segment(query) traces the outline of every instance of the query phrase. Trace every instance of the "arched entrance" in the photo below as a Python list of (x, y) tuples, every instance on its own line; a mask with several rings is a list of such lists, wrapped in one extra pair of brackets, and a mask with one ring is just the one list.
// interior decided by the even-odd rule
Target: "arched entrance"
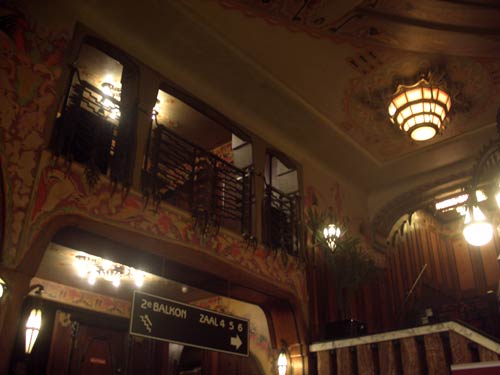
[[(155, 277), (164, 278), (168, 276), (169, 285), (176, 285), (182, 292), (182, 285), (199, 294), (183, 302), (211, 304), (206, 301), (217, 297), (224, 310), (233, 305), (230, 301), (235, 298), (261, 307), (263, 311), (257, 320), (265, 320), (268, 326), (268, 355), (266, 366), (270, 366), (275, 349), (284, 340), (300, 349), (304, 335), (299, 332), (302, 316), (293, 312), (293, 298), (278, 287), (226, 264), (221, 264), (220, 260), (196, 252), (179, 244), (171, 244), (99, 223), (72, 216), (52, 220), (41, 232), (28, 257), (23, 260), (20, 269), (31, 276), (68, 287), (64, 293), (79, 287), (73, 283), (75, 277), (56, 270), (55, 265), (63, 263), (55, 255), (54, 246), (60, 246), (104, 258), (110, 258), (117, 263), (134, 267), (144, 267)], [(141, 360), (143, 364), (161, 366), (152, 368), (150, 373), (159, 373), (158, 368), (174, 369), (174, 354), (170, 355), (164, 345), (146, 343), (141, 339), (128, 344), (122, 342), (130, 339), (121, 336), (129, 328), (114, 317), (115, 324), (108, 325), (109, 316), (101, 316), (100, 311), (94, 311), (95, 318), (89, 318), (89, 313), (82, 314), (78, 306), (67, 309), (65, 301), (55, 298), (53, 311), (54, 323), (51, 334), (53, 350), (64, 345), (53, 343), (77, 340), (81, 342), (85, 341), (88, 350), (82, 352), (71, 349), (65, 357), (70, 361), (61, 367), (108, 366), (113, 361), (107, 358), (130, 358), (131, 352), (138, 351), (134, 358), (150, 358)], [(207, 372), (217, 374), (225, 365), (238, 371), (243, 365), (252, 368), (262, 368), (262, 359), (252, 365), (250, 359), (239, 359), (209, 351), (202, 351), (203, 365)], [(65, 314), (72, 314), (71, 324), (56, 332), (55, 324), (65, 320)], [(129, 371), (133, 363), (126, 360), (120, 371)], [(155, 363), (157, 356), (169, 358), (167, 362)], [(169, 288), (164, 285), (155, 287), (160, 294)], [(121, 353), (112, 347), (126, 347)], [(96, 349), (102, 354), (91, 357)], [(75, 321), (81, 330), (75, 333)], [(47, 366), (52, 366), (49, 353)], [(97, 292), (101, 295), (110, 296), (103, 291)], [(114, 288), (110, 285), (106, 285), (108, 291)], [(178, 365), (182, 364), (178, 357)], [(92, 357), (93, 363), (88, 362)]]

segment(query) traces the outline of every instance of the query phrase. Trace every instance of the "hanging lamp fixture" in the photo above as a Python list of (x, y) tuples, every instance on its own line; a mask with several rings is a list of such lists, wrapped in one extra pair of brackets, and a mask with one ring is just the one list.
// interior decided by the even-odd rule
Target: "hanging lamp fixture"
[(411, 86), (403, 85), (399, 85), (389, 105), (388, 110), (391, 122), (398, 126), (401, 130), (409, 135), (412, 140), (417, 141), (425, 141), (430, 139), (437, 135), (443, 129), (445, 121), (451, 108), (451, 99), (449, 94), (442, 89), (429, 83), (425, 78), (421, 78), (418, 82)]

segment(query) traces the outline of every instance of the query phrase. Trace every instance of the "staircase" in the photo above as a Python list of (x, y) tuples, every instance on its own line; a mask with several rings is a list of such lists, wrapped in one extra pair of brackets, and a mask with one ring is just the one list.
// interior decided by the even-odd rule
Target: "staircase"
[(462, 323), (452, 321), (448, 322), (353, 338), (315, 343), (310, 346), (310, 351), (317, 355), (317, 375), (372, 375), (379, 374), (384, 375), (451, 374), (451, 365), (479, 362), (498, 361), (500, 352), (500, 344), (495, 340), (470, 328)]

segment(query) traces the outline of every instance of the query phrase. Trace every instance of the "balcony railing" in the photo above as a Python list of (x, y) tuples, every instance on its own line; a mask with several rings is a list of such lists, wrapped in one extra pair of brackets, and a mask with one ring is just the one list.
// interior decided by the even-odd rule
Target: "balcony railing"
[(252, 174), (250, 169), (242, 170), (237, 168), (225, 161), (180, 137), (163, 125), (157, 124), (152, 130), (144, 165), (143, 176), (143, 189), (145, 196), (153, 199), (157, 205), (161, 201), (165, 201), (191, 212), (196, 220), (196, 226), (204, 235), (216, 233), (221, 226), (243, 233), (251, 233), (252, 187)]
[(285, 251), (291, 255), (298, 256), (300, 248), (300, 198), (298, 193), (294, 193), (286, 194), (271, 186), (266, 185), (263, 206), (263, 233), (264, 243), (271, 248), (276, 250), (280, 249)]
[(100, 173), (106, 174), (114, 154), (120, 114), (120, 102), (106, 94), (88, 82), (81, 79), (77, 69), (73, 69), (72, 84), (67, 93), (61, 115), (56, 122), (56, 126), (52, 143), (52, 148), (56, 156), (62, 155), (70, 162), (75, 161), (86, 165), (86, 173), (87, 179), (90, 183), (95, 182)]
[[(450, 374), (450, 368), (458, 368), (460, 364), (499, 361), (500, 345), (497, 340), (472, 329), (463, 323), (450, 321), (433, 325), (429, 325), (371, 335), (332, 341), (315, 343), (310, 346), (310, 352), (315, 353), (317, 360), (317, 368), (311, 372), (323, 375), (392, 374)], [(483, 373), (478, 371), (473, 373)]]

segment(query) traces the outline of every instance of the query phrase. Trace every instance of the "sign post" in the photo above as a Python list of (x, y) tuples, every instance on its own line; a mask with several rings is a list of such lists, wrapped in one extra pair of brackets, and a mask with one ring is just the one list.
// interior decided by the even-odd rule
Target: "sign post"
[(249, 356), (248, 334), (249, 321), (247, 320), (201, 308), (142, 292), (134, 291), (129, 332), (133, 335), (165, 341), (244, 356)]

